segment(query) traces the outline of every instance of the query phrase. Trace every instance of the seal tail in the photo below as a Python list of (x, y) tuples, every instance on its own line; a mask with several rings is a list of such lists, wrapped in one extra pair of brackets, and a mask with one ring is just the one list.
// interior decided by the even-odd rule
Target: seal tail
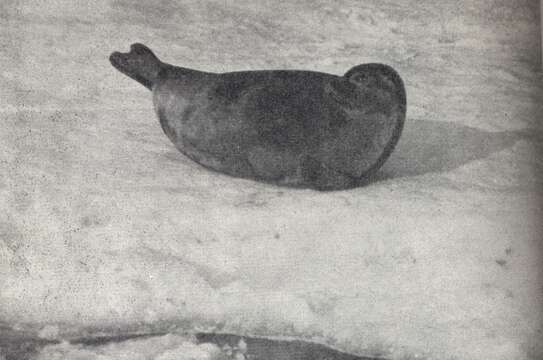
[(137, 81), (149, 89), (152, 90), (153, 85), (157, 82), (159, 73), (165, 64), (161, 62), (149, 48), (139, 42), (131, 45), (129, 53), (114, 52), (110, 55), (109, 59), (112, 65), (118, 70), (124, 74)]

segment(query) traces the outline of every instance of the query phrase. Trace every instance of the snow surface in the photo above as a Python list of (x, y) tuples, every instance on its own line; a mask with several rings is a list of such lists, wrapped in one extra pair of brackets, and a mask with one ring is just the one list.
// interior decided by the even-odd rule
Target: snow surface
[[(121, 334), (128, 331), (214, 331), (314, 339), (355, 354), (383, 356), (392, 359), (543, 359), (543, 285), (541, 241), (543, 162), (539, 154), (543, 145), (538, 4), (534, 1), (354, 1), (161, 1), (99, 0), (93, 2), (9, 0), (0, 2), (0, 118), (0, 322), (9, 328), (49, 339), (67, 339), (88, 334)], [(398, 147), (383, 169), (379, 181), (360, 189), (324, 193), (275, 187), (213, 173), (184, 158), (164, 136), (154, 113), (149, 91), (114, 70), (107, 61), (110, 51), (125, 51), (135, 41), (146, 43), (166, 62), (216, 72), (255, 69), (306, 69), (341, 74), (358, 63), (381, 62), (394, 66), (405, 80), (408, 97), (408, 119)], [(176, 335), (113, 344), (112, 352), (151, 347), (149, 358), (189, 345)], [(42, 350), (41, 359), (58, 350), (61, 354), (80, 351), (78, 345), (49, 345)]]

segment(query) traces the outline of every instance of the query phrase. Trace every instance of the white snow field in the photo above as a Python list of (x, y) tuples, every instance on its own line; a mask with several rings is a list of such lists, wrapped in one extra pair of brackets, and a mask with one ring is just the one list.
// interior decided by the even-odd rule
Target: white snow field
[[(49, 344), (19, 354), (40, 359), (212, 359), (216, 348), (191, 342), (190, 333), (200, 330), (238, 334), (313, 340), (353, 354), (396, 359), (443, 359), (534, 360), (543, 358), (542, 187), (543, 183), (539, 3), (531, 0), (281, 1), (2, 0), (0, 12), (0, 345), (23, 334), (52, 342), (87, 336), (155, 332), (170, 334), (104, 345)], [(132, 42), (146, 43), (164, 62), (215, 72), (257, 69), (305, 69), (341, 74), (359, 63), (380, 62), (394, 66), (405, 80), (409, 111), (401, 141), (375, 183), (349, 191), (321, 192), (284, 188), (233, 178), (207, 170), (178, 153), (163, 133), (153, 110), (150, 91), (112, 68), (107, 59), (112, 51), (127, 51)], [(18, 356), (0, 349), (0, 360)]]

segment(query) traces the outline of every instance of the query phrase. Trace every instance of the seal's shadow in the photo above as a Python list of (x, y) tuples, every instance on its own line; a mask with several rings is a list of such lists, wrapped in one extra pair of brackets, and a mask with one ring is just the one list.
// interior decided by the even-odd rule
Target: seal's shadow
[(393, 178), (414, 176), (449, 171), (475, 160), (486, 158), (492, 154), (511, 147), (518, 141), (529, 136), (525, 130), (513, 131), (491, 132), (450, 122), (423, 120), (407, 120), (401, 138), (395, 150), (376, 177), (377, 181)]

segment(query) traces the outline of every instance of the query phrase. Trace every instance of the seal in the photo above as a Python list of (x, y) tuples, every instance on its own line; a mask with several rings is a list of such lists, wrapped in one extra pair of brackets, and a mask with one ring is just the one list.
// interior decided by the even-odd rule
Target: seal
[(272, 70), (213, 73), (175, 66), (160, 61), (149, 48), (142, 44), (132, 44), (128, 53), (115, 52), (110, 55), (110, 61), (114, 67), (152, 91), (154, 107), (164, 132), (179, 151), (203, 166), (232, 176), (256, 180), (279, 185), (326, 190), (346, 189), (365, 184), (370, 181), (392, 152), (402, 132), (406, 113), (406, 96), (403, 81), (397, 72), (388, 65), (373, 63), (355, 66), (341, 76), (312, 71), (290, 70)]

